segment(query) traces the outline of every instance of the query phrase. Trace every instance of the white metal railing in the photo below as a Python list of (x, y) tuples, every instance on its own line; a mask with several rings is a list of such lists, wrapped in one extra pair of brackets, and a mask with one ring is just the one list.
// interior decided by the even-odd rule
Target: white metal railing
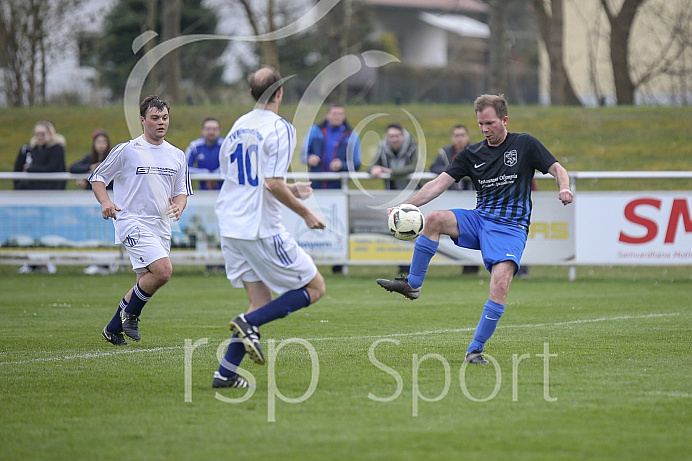
[[(568, 173), (572, 181), (583, 179), (692, 179), (692, 171), (573, 171)], [(350, 179), (362, 180), (378, 179), (366, 172), (327, 172), (319, 173), (297, 172), (288, 172), (287, 178), (294, 180), (339, 180), (346, 189)], [(88, 175), (67, 173), (35, 173), (13, 172), (0, 172), (0, 180), (17, 180), (46, 181), (87, 179)], [(190, 174), (191, 180), (221, 180), (220, 175), (213, 173), (208, 174), (200, 173)], [(434, 179), (438, 174), (427, 172), (411, 173), (408, 178), (423, 180)], [(534, 179), (554, 179), (549, 175), (544, 175), (537, 173)], [(384, 174), (381, 179), (389, 179), (390, 175)]]

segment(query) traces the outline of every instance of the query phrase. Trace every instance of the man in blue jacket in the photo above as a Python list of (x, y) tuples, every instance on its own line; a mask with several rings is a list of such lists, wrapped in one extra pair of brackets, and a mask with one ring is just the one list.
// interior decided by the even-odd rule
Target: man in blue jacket
[[(360, 140), (346, 119), (344, 106), (340, 104), (331, 104), (328, 108), (325, 120), (318, 124), (313, 125), (310, 132), (306, 143), (301, 154), (301, 160), (308, 165), (310, 172), (339, 172), (352, 170), (357, 171), (360, 167)], [(337, 189), (341, 187), (340, 181), (313, 181), (311, 186), (315, 189)]]
[[(219, 173), (220, 169), (219, 162), (219, 152), (224, 138), (220, 136), (221, 131), (219, 122), (216, 118), (208, 117), (203, 122), (201, 132), (203, 136), (195, 140), (190, 143), (185, 152), (189, 170), (190, 173)], [(221, 188), (223, 181), (199, 181), (199, 189), (204, 190), (217, 190)]]

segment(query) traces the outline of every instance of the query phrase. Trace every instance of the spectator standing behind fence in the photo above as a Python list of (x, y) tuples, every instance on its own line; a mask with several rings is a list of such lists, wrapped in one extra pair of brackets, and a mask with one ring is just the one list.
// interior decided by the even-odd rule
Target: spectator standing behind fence
[(412, 136), (398, 123), (393, 123), (387, 126), (385, 139), (381, 141), (378, 147), (378, 151), (368, 168), (369, 173), (376, 178), (381, 178), (385, 172), (391, 175), (390, 179), (384, 179), (386, 189), (395, 190), (404, 189), (409, 182), (408, 175), (414, 172), (418, 158), (418, 148), (416, 139)]
[[(185, 152), (190, 174), (199, 173), (219, 173), (219, 154), (223, 139), (220, 135), (221, 131), (219, 122), (216, 118), (208, 117), (203, 122), (201, 132), (202, 136), (190, 143)], [(199, 190), (216, 190), (220, 189), (222, 185), (222, 181), (217, 181), (208, 180), (204, 181), (199, 181)]]
[[(65, 154), (64, 147), (66, 143), (65, 138), (56, 132), (54, 125), (48, 121), (39, 121), (34, 127), (33, 136), (28, 144), (23, 145), (20, 149), (15, 162), (14, 171), (19, 172), (36, 173), (65, 172)], [(66, 181), (41, 181), (15, 180), (14, 185), (15, 190), (38, 190), (65, 189)], [(56, 272), (55, 264), (37, 265), (25, 264), (17, 271), (21, 274), (32, 273), (48, 273), (52, 274)]]
[[(360, 153), (360, 140), (358, 134), (353, 129), (346, 119), (345, 106), (334, 103), (329, 106), (324, 121), (313, 125), (301, 152), (301, 161), (309, 166), (309, 171), (313, 173), (357, 171), (361, 166)], [(342, 183), (338, 180), (330, 181), (321, 180), (312, 182), (313, 189), (340, 189)], [(343, 265), (335, 265), (331, 267), (333, 273), (338, 274), (343, 273)]]
[[(444, 172), (456, 156), (461, 151), (470, 144), (470, 138), (467, 127), (462, 124), (457, 124), (452, 128), (451, 137), (452, 143), (441, 148), (435, 160), (431, 166), (430, 171), (437, 174)], [(460, 181), (451, 185), (449, 190), (473, 190), (472, 182), (467, 177)]]
[[(66, 142), (64, 137), (56, 132), (54, 125), (48, 121), (39, 121), (34, 127), (34, 133), (29, 143), (22, 146), (16, 158), (14, 172), (40, 173), (66, 172), (65, 149)], [(65, 189), (67, 181), (38, 181), (16, 180), (13, 187), (18, 190), (38, 190)]]
[[(70, 165), (69, 172), (73, 174), (92, 173), (95, 169), (106, 157), (110, 150), (110, 139), (108, 134), (102, 130), (95, 130), (92, 134), (92, 143), (90, 152), (86, 154), (83, 158)], [(77, 186), (86, 190), (91, 190), (91, 184), (85, 179), (78, 179), (76, 182)], [(107, 187), (112, 190), (112, 183)]]
[[(340, 104), (331, 104), (328, 108), (325, 119), (321, 123), (313, 125), (303, 148), (301, 159), (303, 163), (308, 165), (310, 173), (357, 171), (361, 166), (360, 153), (360, 139), (346, 119), (345, 108)], [(341, 185), (340, 181), (325, 181), (321, 180), (312, 182), (313, 189), (339, 189)], [(349, 154), (349, 145), (352, 150)]]

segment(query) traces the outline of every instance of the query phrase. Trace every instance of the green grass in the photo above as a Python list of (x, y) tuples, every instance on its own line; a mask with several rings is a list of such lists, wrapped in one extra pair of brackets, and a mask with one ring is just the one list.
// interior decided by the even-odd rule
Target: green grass
[[(305, 394), (311, 379), (311, 363), (306, 348), (289, 343), (275, 357), (275, 373), (249, 362), (243, 365), (257, 380), (257, 389), (245, 403), (223, 403), (210, 387), (217, 346), (228, 337), (227, 320), (247, 307), (243, 290), (233, 290), (222, 275), (203, 276), (199, 268), (177, 268), (172, 280), (148, 304), (141, 319), (142, 342), (120, 350), (101, 340), (98, 333), (135, 277), (125, 273), (104, 277), (83, 276), (80, 268), (60, 268), (57, 275), (16, 275), (16, 267), (0, 267), (2, 299), (0, 333), (0, 442), (4, 459), (253, 459), (315, 460), (336, 459), (504, 459), (525, 460), (609, 459), (690, 459), (689, 442), (692, 438), (691, 311), (692, 274), (688, 267), (578, 267), (576, 282), (567, 281), (567, 268), (534, 267), (530, 279), (514, 281), (503, 320), (487, 348), (501, 369), (500, 388), (495, 397), (482, 403), (469, 399), (459, 386), (463, 355), (487, 295), (488, 275), (460, 277), (458, 268), (432, 267), (421, 298), (413, 303), (376, 287), (374, 277), (392, 274), (393, 267), (352, 268), (351, 277), (326, 275), (328, 295), (316, 305), (263, 327), (263, 346), (294, 337), (307, 339), (319, 357), (319, 378), (313, 395), (296, 405), (275, 398), (275, 422), (269, 422), (269, 391), (273, 382), (284, 396), (297, 399)], [(497, 375), (493, 366), (465, 368), (466, 391), (477, 400), (492, 395)], [(429, 399), (441, 396), (445, 383), (444, 361), (450, 366), (450, 387), (445, 397), (435, 403), (417, 399), (417, 416), (413, 416), (414, 361), (428, 354), (439, 354), (420, 363), (417, 376), (418, 391)], [(392, 397), (397, 391), (396, 378), (371, 363), (367, 351), (381, 338), (373, 354), (402, 378), (403, 389), (391, 402), (376, 402), (367, 396)], [(191, 401), (185, 401), (185, 339), (195, 340), (208, 340), (191, 355)], [(544, 397), (544, 346), (549, 344), (548, 398)], [(242, 397), (246, 390), (229, 389), (219, 393), (225, 397)], [(513, 377), (513, 356), (530, 355), (519, 363), (516, 381)], [(515, 381), (518, 400), (512, 400)]]
[[(689, 171), (692, 146), (689, 141), (689, 121), (692, 117), (692, 107), (605, 107), (593, 108), (510, 106), (509, 131), (529, 132), (542, 141), (569, 171), (652, 171), (666, 170)], [(45, 107), (24, 109), (6, 108), (0, 114), (0, 171), (11, 171), (20, 146), (29, 140), (35, 122), (42, 119), (52, 120), (67, 139), (66, 158), (68, 165), (81, 158), (90, 148), (91, 132), (100, 127), (108, 131), (114, 144), (130, 138), (125, 122), (122, 106), (102, 107)], [(355, 105), (347, 107), (348, 120), (354, 125), (372, 114), (381, 113), (390, 115), (376, 119), (367, 125), (365, 131), (381, 136), (387, 124), (394, 120), (401, 121), (409, 130), (415, 131), (402, 109), (407, 109), (420, 124), (424, 132), (428, 166), (432, 163), (440, 147), (449, 143), (449, 131), (454, 124), (463, 123), (469, 127), (472, 142), (482, 140), (471, 105), (379, 105), (375, 106)], [(190, 141), (200, 136), (200, 122), (207, 116), (218, 117), (225, 134), (235, 120), (250, 108), (245, 106), (218, 106), (174, 106), (171, 111), (171, 123), (167, 140), (184, 150)], [(692, 180), (645, 180), (640, 182), (607, 180), (603, 181), (581, 181), (579, 189), (627, 189), (692, 189)], [(293, 121), (296, 106), (282, 107), (281, 115)], [(374, 146), (365, 145), (362, 157), (366, 163), (374, 153)], [(381, 188), (381, 180), (365, 184), (370, 188)], [(11, 181), (1, 181), (0, 188), (11, 189)], [(294, 169), (301, 165), (295, 155)], [(300, 140), (306, 133), (298, 133)]]

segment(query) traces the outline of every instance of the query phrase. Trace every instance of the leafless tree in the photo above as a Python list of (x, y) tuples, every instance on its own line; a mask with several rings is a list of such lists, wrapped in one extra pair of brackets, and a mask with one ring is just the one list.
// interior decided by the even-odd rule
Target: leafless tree
[[(254, 6), (252, 0), (236, 0), (242, 5), (249, 23), (255, 35), (276, 31), (276, 23), (275, 18), (277, 5), (275, 0), (266, 0), (265, 7), (263, 10)], [(259, 46), (262, 63), (279, 69), (279, 60), (278, 49), (276, 41), (260, 41)]]
[(610, 4), (608, 0), (600, 0), (602, 6), (610, 24), (610, 57), (612, 66), (617, 102), (618, 105), (630, 105), (634, 104), (634, 95), (636, 87), (630, 75), (629, 48), (630, 35), (633, 23), (638, 10), (646, 0), (624, 0), (619, 12)]
[(489, 73), (489, 82), (490, 92), (496, 94), (508, 92), (508, 65), (507, 32), (508, 28), (507, 21), (507, 7), (511, 0), (485, 0), (490, 7), (489, 14), (489, 26), (490, 30), (489, 49), (490, 58)]
[[(172, 102), (179, 102), (180, 98), (180, 93), (179, 89), (181, 77), (181, 57), (180, 48), (176, 48), (163, 57), (161, 70), (163, 75), (161, 79), (165, 84), (164, 95)], [(162, 32), (161, 41), (164, 42), (168, 40), (181, 35), (181, 23), (183, 3), (182, 0), (167, 0), (162, 3)]]
[(0, 0), (0, 65), (5, 96), (8, 104), (14, 106), (32, 106), (46, 103), (46, 78), (51, 58), (66, 42), (56, 36), (58, 31), (64, 31), (65, 21), (82, 1), (80, 0)]
[(546, 48), (550, 65), (550, 88), (551, 104), (556, 105), (582, 105), (574, 90), (564, 63), (564, 33), (563, 0), (532, 0), (537, 17), (540, 33)]
[(630, 65), (630, 72), (635, 90), (643, 95), (647, 93), (650, 100), (657, 100), (659, 95), (654, 94), (653, 84), (657, 79), (659, 91), (664, 82), (668, 82), (667, 92), (670, 96), (669, 102), (684, 105), (692, 104), (692, 2), (683, 1), (675, 3), (656, 1), (649, 1), (642, 8), (640, 16), (642, 20), (640, 26), (652, 39), (634, 50), (630, 47), (631, 56)]

